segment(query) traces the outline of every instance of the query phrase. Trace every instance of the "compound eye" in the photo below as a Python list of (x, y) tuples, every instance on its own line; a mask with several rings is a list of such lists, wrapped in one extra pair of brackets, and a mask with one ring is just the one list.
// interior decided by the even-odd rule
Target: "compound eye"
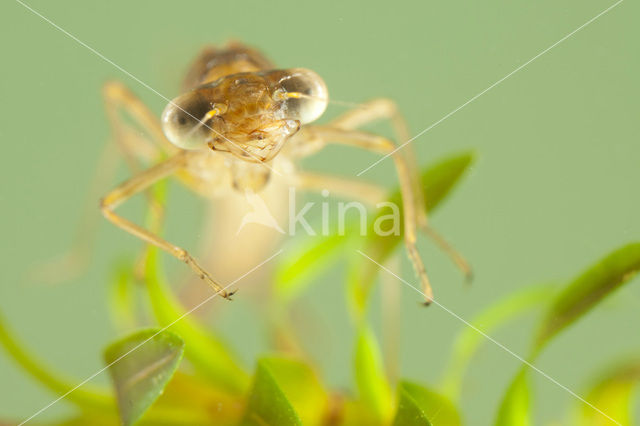
[(327, 106), (328, 100), (328, 91), (324, 82), (320, 76), (314, 72), (307, 69), (297, 68), (281, 71), (276, 71), (279, 75), (274, 95), (275, 98), (284, 102), (285, 110), (285, 114), (287, 118), (297, 120), (304, 124), (312, 122), (321, 116), (324, 112)]
[(180, 148), (189, 150), (205, 148), (210, 137), (211, 133), (207, 125), (210, 115), (211, 105), (194, 92), (190, 92), (174, 99), (167, 105), (162, 114), (161, 121), (164, 134), (170, 142)]

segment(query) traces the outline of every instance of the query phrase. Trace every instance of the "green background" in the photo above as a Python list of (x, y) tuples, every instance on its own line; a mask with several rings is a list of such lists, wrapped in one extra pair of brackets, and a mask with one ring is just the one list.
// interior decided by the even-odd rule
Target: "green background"
[[(640, 179), (639, 7), (636, 1), (627, 0), (413, 142), (422, 165), (448, 154), (473, 147), (480, 159), (432, 222), (474, 263), (476, 279), (471, 287), (462, 286), (459, 274), (429, 241), (420, 241), (439, 302), (465, 319), (516, 289), (545, 282), (563, 282), (609, 250), (640, 237), (638, 186)], [(173, 98), (186, 66), (202, 45), (236, 38), (259, 48), (282, 67), (310, 67), (325, 78), (333, 99), (356, 102), (382, 96), (396, 99), (415, 135), (613, 4), (603, 0), (559, 1), (269, 2), (247, 1), (203, 2), (111, 1), (107, 2), (31, 0), (30, 6), (163, 94)], [(105, 303), (109, 274), (115, 259), (140, 247), (136, 241), (102, 221), (90, 270), (81, 278), (54, 287), (23, 281), (25, 269), (62, 251), (71, 241), (101, 149), (109, 134), (99, 90), (106, 79), (122, 79), (158, 114), (166, 102), (12, 0), (0, 4), (1, 52), (0, 104), (1, 258), (0, 308), (15, 329), (43, 359), (81, 380), (101, 367), (101, 350), (117, 333), (109, 323)], [(580, 394), (598, 367), (639, 350), (640, 287), (633, 282), (550, 345), (537, 366), (560, 382)], [(414, 291), (402, 286), (401, 373), (420, 383), (436, 383), (449, 355), (452, 334), (465, 326), (439, 307), (422, 308)], [(349, 388), (352, 336), (344, 304), (340, 269), (320, 278), (303, 303), (314, 318), (313, 349), (328, 383), (339, 388)], [(469, 425), (490, 425), (502, 393), (519, 362), (497, 346), (487, 342), (473, 363), (462, 394), (462, 410)], [(258, 312), (241, 291), (231, 308), (214, 299), (212, 309), (224, 309), (223, 315), (211, 319), (236, 346), (249, 367), (266, 345)], [(0, 417), (22, 419), (54, 399), (20, 371), (0, 350)], [(195, 244), (201, 204), (183, 190), (172, 191), (168, 233), (187, 246)], [(574, 397), (539, 375), (535, 376), (537, 424), (565, 424), (566, 408), (578, 405)], [(304, 165), (349, 176), (368, 166), (377, 157), (354, 150), (330, 148)], [(517, 353), (525, 354), (535, 318), (531, 316), (496, 333), (494, 337)], [(387, 160), (362, 176), (390, 186), (396, 181), (391, 161)], [(71, 408), (61, 401), (40, 415), (44, 419), (67, 413)], [(408, 262), (403, 260), (406, 280), (414, 281)], [(329, 117), (345, 108), (331, 105)], [(105, 374), (94, 381), (108, 383)]]

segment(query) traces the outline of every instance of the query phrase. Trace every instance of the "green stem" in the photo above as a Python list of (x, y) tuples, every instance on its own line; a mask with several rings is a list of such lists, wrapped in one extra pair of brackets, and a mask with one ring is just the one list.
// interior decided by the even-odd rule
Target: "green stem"
[(41, 384), (53, 392), (59, 395), (65, 395), (65, 398), (79, 407), (84, 410), (91, 409), (101, 411), (112, 411), (115, 407), (113, 398), (110, 392), (103, 389), (95, 388), (90, 389), (82, 388), (75, 389), (74, 381), (70, 380), (62, 375), (53, 371), (34, 356), (29, 353), (7, 328), (1, 315), (0, 318), (0, 343), (4, 346), (8, 353), (21, 367)]

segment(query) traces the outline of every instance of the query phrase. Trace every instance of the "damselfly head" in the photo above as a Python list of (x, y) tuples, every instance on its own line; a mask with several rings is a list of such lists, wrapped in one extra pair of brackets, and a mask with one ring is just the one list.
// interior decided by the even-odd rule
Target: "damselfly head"
[(165, 135), (174, 145), (184, 149), (200, 149), (209, 147), (214, 150), (229, 152), (247, 161), (259, 162), (268, 161), (278, 153), (288, 138), (298, 131), (300, 126), (311, 122), (320, 117), (327, 107), (328, 95), (325, 83), (314, 71), (297, 68), (293, 69), (233, 74), (196, 88), (172, 100), (162, 114), (162, 124)]

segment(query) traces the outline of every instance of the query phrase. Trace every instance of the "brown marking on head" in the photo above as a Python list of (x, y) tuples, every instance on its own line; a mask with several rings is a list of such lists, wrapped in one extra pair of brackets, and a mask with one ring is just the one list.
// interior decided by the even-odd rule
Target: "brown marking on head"
[(272, 159), (280, 150), (288, 138), (299, 130), (300, 126), (316, 119), (324, 112), (328, 101), (326, 86), (320, 77), (312, 71), (304, 69), (291, 69), (233, 74), (200, 86), (174, 99), (165, 109), (162, 116), (163, 129), (168, 139), (177, 146), (184, 149), (197, 149), (209, 147), (216, 150), (229, 152), (246, 161), (253, 162), (263, 162)]

